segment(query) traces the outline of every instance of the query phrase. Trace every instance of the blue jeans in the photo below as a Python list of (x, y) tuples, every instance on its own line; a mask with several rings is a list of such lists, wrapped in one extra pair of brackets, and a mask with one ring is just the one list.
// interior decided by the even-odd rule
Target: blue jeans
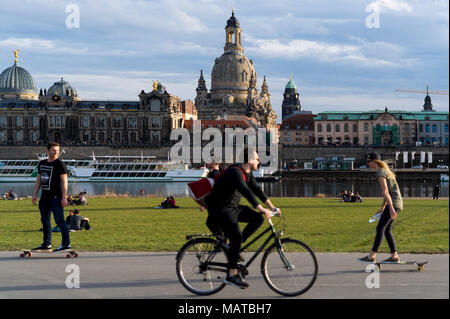
[(51, 212), (53, 212), (54, 218), (56, 223), (59, 227), (61, 231), (62, 237), (62, 246), (70, 246), (69, 230), (64, 218), (64, 209), (61, 205), (61, 198), (55, 197), (51, 199), (40, 199), (39, 203), (39, 207), (41, 216), (41, 220), (43, 227), (43, 244), (47, 245), (51, 245), (52, 234), (51, 227)]

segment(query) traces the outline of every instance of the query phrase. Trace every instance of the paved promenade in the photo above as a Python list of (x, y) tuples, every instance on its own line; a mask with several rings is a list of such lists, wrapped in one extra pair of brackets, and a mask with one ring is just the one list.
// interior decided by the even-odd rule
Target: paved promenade
[[(64, 254), (36, 254), (29, 258), (19, 258), (19, 252), (0, 252), (0, 298), (126, 298), (186, 298), (200, 299), (183, 288), (177, 278), (175, 271), (175, 253), (137, 252), (120, 253), (106, 252), (81, 252), (80, 257), (67, 259)], [(329, 299), (354, 298), (358, 299), (389, 298), (417, 298), (422, 299), (449, 298), (449, 255), (400, 255), (403, 260), (431, 261), (422, 272), (418, 272), (415, 266), (407, 265), (385, 265), (380, 273), (380, 288), (366, 288), (366, 279), (371, 273), (365, 272), (367, 265), (355, 261), (363, 254), (353, 253), (317, 253), (319, 264), (319, 276), (314, 286), (306, 294), (296, 297), (300, 299)], [(251, 288), (243, 290), (227, 286), (218, 294), (205, 298), (272, 298), (276, 299), (283, 298), (266, 286), (259, 269), (261, 256), (259, 256), (250, 269), (250, 274), (247, 278)], [(78, 266), (80, 277), (80, 288), (67, 289), (66, 282), (73, 273), (74, 265)], [(380, 259), (386, 256), (379, 254)]]

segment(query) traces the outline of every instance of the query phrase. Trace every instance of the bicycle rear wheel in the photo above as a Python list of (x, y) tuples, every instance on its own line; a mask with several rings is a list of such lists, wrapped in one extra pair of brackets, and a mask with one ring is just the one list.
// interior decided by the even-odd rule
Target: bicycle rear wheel
[(261, 267), (262, 273), (265, 280), (269, 287), (276, 292), (285, 296), (296, 296), (304, 293), (312, 287), (317, 277), (318, 271), (318, 264), (314, 252), (305, 244), (300, 241), (292, 239), (281, 239), (281, 251), (279, 252), (275, 243), (268, 248), (263, 257)]
[(225, 285), (224, 280), (226, 276), (228, 260), (226, 253), (222, 247), (216, 243), (218, 242), (210, 238), (197, 238), (189, 241), (181, 248), (177, 256), (176, 270), (178, 278), (184, 287), (191, 292), (198, 295), (209, 295), (219, 292)]

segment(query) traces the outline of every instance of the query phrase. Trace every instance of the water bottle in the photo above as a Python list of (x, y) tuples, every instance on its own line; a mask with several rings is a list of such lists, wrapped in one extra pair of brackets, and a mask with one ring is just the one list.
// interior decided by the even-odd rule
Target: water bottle
[(368, 221), (369, 223), (373, 223), (374, 222), (378, 219), (380, 218), (381, 214), (382, 213), (378, 212), (376, 214), (371, 217)]

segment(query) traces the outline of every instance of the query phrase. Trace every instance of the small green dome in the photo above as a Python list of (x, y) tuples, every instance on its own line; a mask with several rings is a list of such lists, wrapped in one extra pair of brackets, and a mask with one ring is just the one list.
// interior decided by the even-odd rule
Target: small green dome
[(291, 78), (288, 83), (287, 83), (285, 88), (288, 89), (297, 89), (295, 84), (292, 79), (293, 78)]

